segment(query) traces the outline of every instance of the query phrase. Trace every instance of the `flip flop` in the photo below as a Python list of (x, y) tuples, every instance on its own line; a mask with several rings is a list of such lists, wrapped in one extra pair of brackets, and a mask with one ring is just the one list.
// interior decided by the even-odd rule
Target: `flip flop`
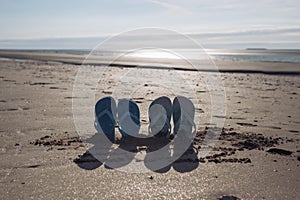
[(193, 105), (192, 101), (182, 96), (177, 96), (173, 101), (173, 117), (174, 127), (173, 132), (175, 137), (177, 135), (179, 131), (184, 134), (185, 134), (185, 137), (192, 138), (196, 130), (196, 126), (194, 122), (195, 110), (194, 103)]
[(140, 111), (137, 105), (133, 100), (127, 99), (120, 99), (118, 103), (117, 111), (119, 123), (119, 130), (122, 135), (123, 138), (128, 137), (128, 135), (132, 136), (136, 136), (139, 134), (140, 126)]
[(163, 96), (158, 98), (151, 103), (149, 107), (148, 114), (149, 112), (149, 121), (150, 123), (148, 128), (150, 135), (162, 137), (167, 137), (169, 136), (171, 131), (171, 127), (170, 123), (172, 112), (172, 103), (170, 99), (167, 97)]
[(109, 140), (113, 142), (115, 141), (115, 137), (116, 111), (116, 105), (115, 100), (111, 97), (104, 97), (97, 102), (95, 106), (95, 120), (94, 125), (97, 131), (102, 134), (105, 134)]

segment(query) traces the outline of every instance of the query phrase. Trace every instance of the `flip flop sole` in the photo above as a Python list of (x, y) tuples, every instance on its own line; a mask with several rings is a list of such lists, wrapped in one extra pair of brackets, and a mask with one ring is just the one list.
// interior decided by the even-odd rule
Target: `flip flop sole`
[(149, 128), (149, 132), (151, 135), (158, 136), (162, 136), (166, 137), (170, 134), (171, 128), (170, 122), (172, 113), (172, 103), (170, 99), (167, 97), (163, 96), (156, 99), (150, 104), (148, 112), (149, 114), (149, 122), (150, 120)]
[(173, 119), (174, 127), (173, 132), (175, 136), (178, 132), (180, 128), (182, 130), (186, 133), (192, 132), (193, 127), (195, 127), (194, 120), (195, 112), (195, 108), (193, 103), (192, 102), (192, 101), (185, 97), (181, 96), (177, 96), (173, 101)]
[(138, 106), (133, 100), (127, 99), (120, 99), (118, 103), (117, 114), (118, 114), (119, 124), (119, 130), (122, 135), (122, 137), (132, 136), (136, 136), (139, 134), (140, 126), (140, 111)]
[(95, 106), (95, 127), (98, 132), (104, 134), (108, 137), (109, 140), (114, 141), (115, 139), (115, 130), (114, 130), (116, 122), (115, 120), (116, 116), (116, 104), (115, 100), (111, 97), (104, 97), (97, 102)]

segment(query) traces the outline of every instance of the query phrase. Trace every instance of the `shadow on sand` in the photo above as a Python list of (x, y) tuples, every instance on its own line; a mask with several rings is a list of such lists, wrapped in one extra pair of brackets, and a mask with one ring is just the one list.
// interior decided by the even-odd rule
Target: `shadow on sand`
[(93, 170), (103, 165), (108, 169), (117, 169), (125, 166), (134, 160), (137, 153), (141, 153), (145, 154), (144, 160), (144, 165), (151, 171), (159, 173), (166, 173), (173, 167), (174, 170), (181, 173), (190, 172), (198, 167), (199, 163), (196, 151), (192, 144), (179, 155), (175, 153), (180, 151), (172, 140), (163, 137), (157, 138), (159, 137), (144, 138), (128, 137), (118, 141), (118, 144), (114, 144), (107, 142), (100, 142), (103, 141), (107, 141), (106, 136), (98, 133), (84, 141), (93, 144), (94, 146), (90, 148), (82, 155), (73, 161), (81, 168), (87, 170)]

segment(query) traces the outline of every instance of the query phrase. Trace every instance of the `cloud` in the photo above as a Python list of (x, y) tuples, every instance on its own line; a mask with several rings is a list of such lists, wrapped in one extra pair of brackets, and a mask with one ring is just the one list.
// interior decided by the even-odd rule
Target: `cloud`
[[(207, 47), (220, 48), (220, 47), (233, 48), (245, 48), (251, 46), (258, 46), (276, 48), (276, 47), (293, 48), (300, 48), (300, 27), (280, 27), (276, 28), (256, 28), (245, 30), (238, 30), (225, 32), (221, 31), (215, 32), (209, 32), (185, 34), (201, 44), (203, 44)], [(187, 43), (184, 35), (178, 34), (175, 32), (162, 31), (159, 29), (155, 30), (151, 29), (132, 33), (131, 32), (125, 33), (113, 39), (106, 48), (106, 46), (102, 47), (104, 48), (117, 50), (121, 48), (128, 48), (132, 46), (149, 46), (165, 48), (193, 48), (191, 43)], [(100, 36), (102, 37), (70, 38), (56, 38), (27, 40), (0, 40), (0, 49), (9, 48), (38, 48), (67, 49), (73, 49), (71, 48), (79, 49), (81, 48), (88, 49), (92, 48), (108, 37)]]
[(280, 34), (299, 34), (300, 36), (300, 27), (288, 27), (284, 28), (262, 28), (243, 30), (229, 31), (225, 32), (219, 31), (220, 32), (201, 33), (194, 33), (188, 34), (194, 37), (219, 37), (238, 36), (255, 36), (261, 35)]
[(176, 4), (164, 1), (158, 0), (146, 0), (146, 1), (160, 6), (166, 9), (168, 10), (166, 11), (172, 12), (176, 12), (189, 13), (190, 11), (183, 7)]

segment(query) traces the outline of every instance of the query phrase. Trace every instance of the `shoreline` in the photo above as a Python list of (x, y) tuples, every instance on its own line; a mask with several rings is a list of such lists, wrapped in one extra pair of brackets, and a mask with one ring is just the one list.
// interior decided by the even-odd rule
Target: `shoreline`
[[(51, 53), (38, 53), (14, 51), (6, 51), (0, 50), (0, 58), (9, 59), (14, 59), (33, 60), (49, 62), (58, 62), (63, 64), (80, 65), (92, 65), (97, 66), (108, 65), (114, 67), (142, 68), (155, 69), (161, 69), (170, 70), (170, 69), (186, 71), (218, 72), (225, 73), (237, 73), (277, 75), (293, 75), (297, 76), (300, 75), (300, 63), (284, 62), (272, 62), (250, 61), (228, 61), (212, 60), (208, 62), (206, 60), (206, 64), (196, 60), (192, 60), (193, 64), (197, 64), (197, 69), (190, 67), (188, 61), (172, 59), (157, 59), (135, 58), (119, 58), (111, 64), (112, 57), (100, 57), (90, 56), (88, 63), (85, 59), (86, 55), (65, 54)], [(214, 64), (218, 68), (212, 67)]]

